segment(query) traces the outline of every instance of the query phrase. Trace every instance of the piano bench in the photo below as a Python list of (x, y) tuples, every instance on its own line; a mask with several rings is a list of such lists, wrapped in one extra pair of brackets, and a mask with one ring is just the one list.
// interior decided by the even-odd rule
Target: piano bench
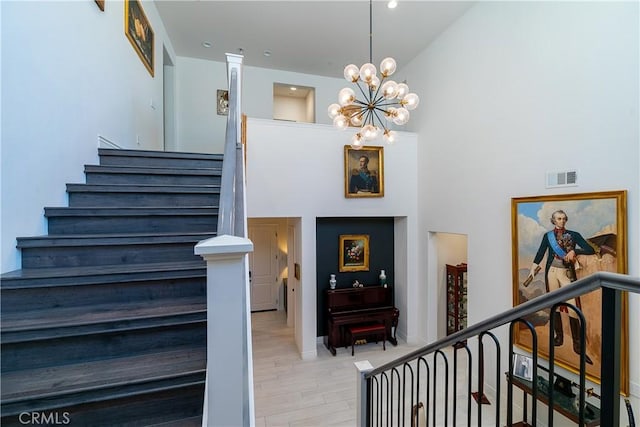
[(368, 325), (360, 325), (352, 326), (348, 328), (350, 335), (351, 342), (352, 356), (354, 356), (354, 347), (356, 340), (364, 338), (374, 335), (383, 337), (383, 350), (387, 351), (386, 350), (386, 339), (387, 341), (386, 326), (383, 324), (372, 324)]

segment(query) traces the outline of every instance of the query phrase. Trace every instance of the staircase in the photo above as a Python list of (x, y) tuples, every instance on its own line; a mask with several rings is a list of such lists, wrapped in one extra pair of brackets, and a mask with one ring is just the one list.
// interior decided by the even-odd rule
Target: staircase
[(206, 270), (204, 261), (193, 253), (195, 244), (216, 234), (222, 155), (99, 149), (100, 165), (85, 166), (86, 184), (68, 184), (69, 208), (45, 208), (49, 234), (45, 236), (17, 238), (17, 247), (22, 251), (22, 269), (1, 275), (1, 425), (6, 426), (33, 424), (64, 424), (84, 426), (200, 425), (204, 395), (206, 352)]

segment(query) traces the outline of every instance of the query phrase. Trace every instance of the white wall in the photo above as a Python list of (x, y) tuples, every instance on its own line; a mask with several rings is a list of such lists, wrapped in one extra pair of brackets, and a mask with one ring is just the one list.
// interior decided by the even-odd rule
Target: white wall
[[(356, 217), (377, 216), (398, 217), (407, 239), (402, 239), (403, 253), (407, 254), (406, 266), (396, 279), (396, 303), (405, 321), (400, 323), (399, 334), (411, 341), (424, 341), (425, 336), (420, 336), (419, 326), (425, 322), (423, 310), (419, 310), (416, 299), (407, 297), (407, 292), (412, 292), (418, 282), (417, 270), (417, 187), (416, 134), (399, 132), (399, 140), (394, 146), (384, 146), (385, 195), (381, 198), (356, 199), (344, 197), (344, 147), (350, 139), (350, 131), (341, 131), (330, 126), (283, 122), (250, 118), (247, 127), (247, 202), (248, 216), (252, 218), (279, 217), (300, 217), (300, 261), (302, 273), (300, 286), (296, 291), (296, 307), (301, 316), (296, 316), (296, 341), (303, 358), (316, 357), (316, 217)], [(398, 283), (399, 277), (406, 279), (404, 283)], [(379, 141), (369, 145), (380, 145)]]
[[(209, 152), (222, 153), (226, 116), (216, 116), (216, 90), (227, 87), (226, 67), (224, 63), (191, 58), (177, 57), (177, 76), (178, 144), (181, 151)], [(243, 66), (242, 111), (250, 118), (274, 119), (273, 102), (273, 83), (284, 82), (288, 84), (316, 88), (314, 110), (318, 113), (315, 118), (317, 123), (330, 125), (331, 121), (326, 113), (328, 105), (337, 101), (337, 94), (346, 84), (344, 79), (319, 76), (252, 67)]]
[(101, 13), (94, 1), (0, 1), (2, 12), (2, 208), (2, 273), (20, 268), (19, 252), (15, 248), (17, 236), (32, 236), (46, 234), (46, 223), (43, 213), (43, 206), (66, 206), (65, 184), (69, 182), (84, 182), (83, 164), (97, 162), (98, 134), (125, 148), (163, 149), (163, 106), (162, 98), (163, 76), (163, 43), (172, 57), (173, 51), (153, 3), (145, 0), (143, 7), (155, 33), (155, 78), (151, 77), (124, 33), (124, 2), (111, 0), (106, 2), (105, 11)]
[[(419, 136), (419, 202), (421, 242), (427, 239), (429, 231), (468, 234), (469, 292), (469, 321), (473, 323), (512, 307), (510, 203), (511, 197), (627, 189), (628, 193), (628, 250), (629, 274), (640, 275), (640, 220), (639, 85), (639, 20), (637, 2), (481, 2), (472, 8), (404, 69), (410, 85), (421, 97), (421, 103), (409, 123)], [(630, 360), (632, 391), (638, 396), (640, 380), (640, 295), (630, 297)], [(579, 169), (579, 186), (565, 189), (546, 190), (544, 175), (547, 170), (564, 170)], [(432, 291), (437, 277), (420, 266), (419, 277), (430, 274)], [(437, 336), (434, 321), (428, 335)], [(487, 295), (492, 295), (492, 304), (486, 304)]]

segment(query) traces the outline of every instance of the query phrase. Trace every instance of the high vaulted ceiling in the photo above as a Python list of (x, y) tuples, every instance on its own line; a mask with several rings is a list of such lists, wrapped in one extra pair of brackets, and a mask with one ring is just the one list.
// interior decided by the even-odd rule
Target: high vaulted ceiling
[[(369, 61), (370, 29), (369, 0), (348, 1), (326, 0), (268, 1), (154, 0), (177, 55), (224, 62), (226, 53), (243, 53), (244, 65), (334, 77), (342, 77), (344, 66), (352, 62), (359, 66)], [(399, 0), (397, 8), (388, 10), (386, 1), (373, 0), (372, 35), (373, 63), (377, 66), (384, 57), (390, 56), (396, 59), (399, 68), (406, 64), (429, 45), (438, 35), (463, 14), (475, 2), (455, 1)], [(203, 42), (210, 42), (211, 48), (204, 48)], [(270, 56), (265, 56), (265, 51), (270, 52)]]

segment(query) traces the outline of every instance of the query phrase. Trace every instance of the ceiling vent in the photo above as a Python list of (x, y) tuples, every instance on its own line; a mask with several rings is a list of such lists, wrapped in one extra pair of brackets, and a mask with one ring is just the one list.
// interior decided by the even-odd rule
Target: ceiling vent
[(547, 172), (546, 177), (546, 187), (549, 188), (562, 187), (577, 186), (577, 171), (573, 170), (572, 171), (554, 172)]

